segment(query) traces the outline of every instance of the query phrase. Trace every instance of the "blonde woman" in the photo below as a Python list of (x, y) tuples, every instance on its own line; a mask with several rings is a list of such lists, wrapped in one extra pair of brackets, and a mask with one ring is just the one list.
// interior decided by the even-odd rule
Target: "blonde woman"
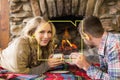
[(13, 41), (10, 44), (7, 48), (1, 51), (0, 63), (2, 67), (12, 72), (19, 73), (37, 74), (39, 74), (38, 75), (43, 73), (50, 69), (50, 68), (55, 67), (62, 64), (64, 62), (59, 59), (54, 59), (52, 54), (54, 49), (54, 43), (56, 31), (54, 25), (51, 23), (38, 16), (29, 21), (26, 25), (22, 32), (21, 36), (17, 38)]

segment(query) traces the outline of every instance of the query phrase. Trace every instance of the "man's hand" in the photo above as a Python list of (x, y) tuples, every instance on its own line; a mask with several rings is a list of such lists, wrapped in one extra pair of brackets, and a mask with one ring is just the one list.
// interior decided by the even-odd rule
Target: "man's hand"
[(70, 58), (72, 58), (72, 63), (78, 66), (78, 67), (83, 69), (86, 70), (90, 67), (91, 64), (86, 60), (86, 58), (83, 54), (76, 52), (72, 53), (71, 52)]

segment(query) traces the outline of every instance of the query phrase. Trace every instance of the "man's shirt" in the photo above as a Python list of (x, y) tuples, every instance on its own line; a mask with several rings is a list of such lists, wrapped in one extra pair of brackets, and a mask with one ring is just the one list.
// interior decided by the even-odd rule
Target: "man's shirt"
[(91, 65), (87, 71), (87, 73), (91, 78), (95, 80), (95, 79), (100, 80), (120, 80), (120, 34), (107, 33), (107, 35), (103, 35), (102, 40), (99, 47), (98, 51), (100, 62), (100, 68), (98, 68), (93, 65)]

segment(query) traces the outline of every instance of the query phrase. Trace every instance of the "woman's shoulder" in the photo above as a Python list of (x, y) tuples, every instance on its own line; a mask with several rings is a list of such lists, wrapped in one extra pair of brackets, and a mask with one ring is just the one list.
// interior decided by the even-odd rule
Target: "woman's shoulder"
[(20, 51), (29, 49), (28, 37), (27, 39), (27, 37), (18, 37), (16, 38), (10, 42), (8, 46), (4, 49), (5, 52), (9, 52), (10, 51), (14, 54), (15, 53), (16, 55), (17, 50), (19, 52)]
[(21, 36), (16, 39), (19, 41), (23, 41), (24, 42), (29, 41), (29, 38), (25, 36)]
[(15, 43), (16, 44), (25, 44), (29, 42), (29, 38), (25, 36), (22, 36), (18, 37), (12, 40), (9, 44)]
[(18, 38), (17, 41), (18, 43), (23, 44), (29, 44), (29, 38), (25, 36), (22, 36)]

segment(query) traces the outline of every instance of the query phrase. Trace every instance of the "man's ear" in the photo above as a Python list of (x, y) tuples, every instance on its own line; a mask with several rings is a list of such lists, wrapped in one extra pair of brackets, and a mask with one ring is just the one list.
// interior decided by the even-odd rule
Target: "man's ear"
[(89, 40), (90, 40), (90, 35), (85, 33), (84, 34), (86, 39)]
[(88, 34), (85, 34), (85, 38), (88, 40), (90, 40), (90, 38)]

